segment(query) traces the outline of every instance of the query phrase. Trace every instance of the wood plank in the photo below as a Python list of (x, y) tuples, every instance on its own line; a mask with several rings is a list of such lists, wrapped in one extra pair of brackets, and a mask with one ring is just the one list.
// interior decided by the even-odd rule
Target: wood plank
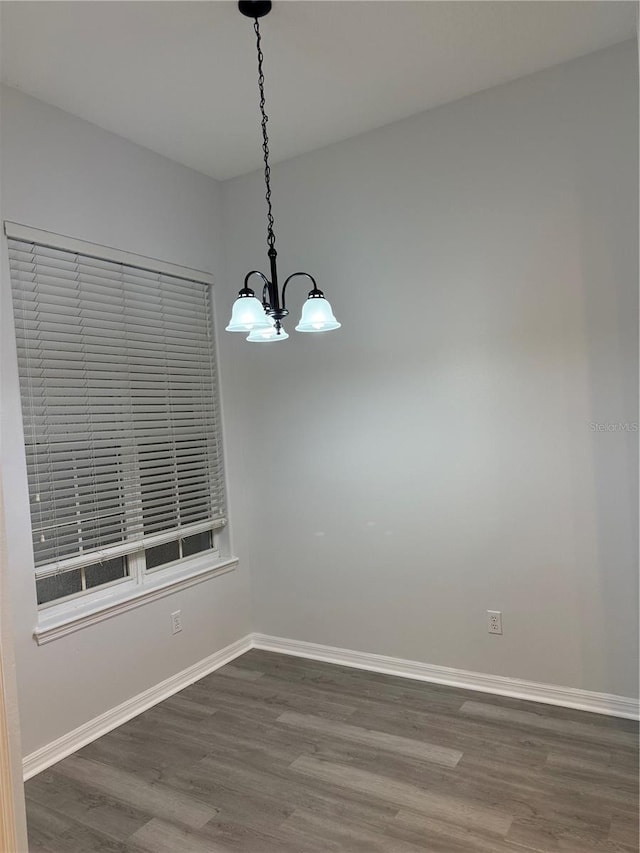
[(514, 843), (516, 850), (536, 851), (534, 853), (627, 853), (623, 847), (611, 843), (606, 836), (592, 833), (587, 826), (581, 830), (566, 827), (544, 819), (534, 819), (530, 820), (515, 820), (507, 836), (507, 840)]
[(640, 848), (639, 827), (638, 814), (631, 816), (614, 814), (612, 818), (609, 839), (612, 843), (626, 846), (636, 852)]
[(552, 751), (547, 755), (543, 770), (553, 772), (556, 777), (581, 782), (585, 782), (631, 793), (637, 795), (639, 786), (638, 770), (637, 766), (625, 767), (613, 761), (610, 754), (601, 760), (596, 760), (592, 757), (585, 757), (565, 754), (560, 752)]
[(217, 681), (211, 681), (217, 673), (186, 688), (182, 695), (201, 701), (206, 701), (214, 708), (228, 708), (238, 704), (250, 706), (257, 715), (267, 714), (275, 717), (286, 710), (330, 716), (336, 719), (344, 719), (352, 715), (355, 709), (353, 705), (338, 700), (303, 686), (289, 685), (271, 680), (265, 677), (255, 681), (217, 677)]
[(195, 828), (202, 826), (218, 812), (217, 808), (207, 803), (183, 795), (157, 784), (151, 784), (129, 773), (103, 763), (74, 756), (70, 757), (55, 765), (54, 772), (83, 783), (90, 789), (98, 790), (120, 801), (153, 815)]
[(154, 818), (133, 834), (129, 845), (134, 849), (144, 851), (148, 853), (231, 853), (230, 849), (214, 843), (209, 839), (199, 837), (189, 830), (156, 818)]
[(396, 826), (403, 829), (406, 837), (422, 845), (423, 850), (433, 851), (440, 850), (444, 844), (445, 849), (457, 850), (461, 853), (513, 853), (515, 847), (494, 834), (462, 826), (454, 825), (450, 822), (404, 810), (400, 810), (395, 819)]
[(365, 729), (360, 727), (311, 715), (304, 715), (293, 712), (286, 712), (277, 718), (276, 722), (289, 726), (368, 746), (378, 750), (382, 750), (427, 761), (447, 767), (455, 767), (462, 757), (461, 752), (421, 741), (388, 734), (384, 732)]
[(124, 841), (149, 820), (149, 814), (134, 808), (129, 803), (123, 803), (100, 792), (89, 790), (84, 784), (51, 772), (46, 771), (31, 779), (28, 788), (28, 802), (47, 807), (56, 813), (67, 816), (91, 829), (117, 841)]
[(217, 676), (229, 677), (249, 681), (255, 681), (264, 676), (261, 671), (252, 670), (245, 667), (239, 667), (232, 664), (228, 664), (216, 671)]
[(152, 819), (131, 836), (130, 846), (135, 850), (143, 850), (147, 853), (231, 853), (229, 848), (213, 842), (207, 838), (201, 838), (189, 830), (156, 818)]
[(308, 756), (302, 756), (294, 761), (291, 766), (296, 772), (329, 782), (339, 787), (354, 790), (403, 808), (451, 821), (455, 824), (489, 830), (499, 835), (505, 835), (513, 821), (511, 816), (496, 809), (480, 807), (461, 798), (441, 795), (376, 774), (351, 767), (318, 760)]
[(162, 702), (163, 709), (171, 709), (191, 719), (205, 718), (215, 713), (216, 710), (207, 705), (190, 700), (177, 693)]
[(367, 827), (351, 821), (330, 819), (299, 808), (281, 827), (281, 834), (294, 840), (305, 838), (309, 840), (322, 840), (326, 850), (347, 851), (367, 851), (367, 853), (419, 853), (425, 849), (421, 846), (390, 836), (383, 831), (373, 831)]
[(117, 841), (74, 820), (43, 805), (27, 800), (26, 802), (29, 842), (29, 853), (39, 850), (43, 853), (130, 853), (125, 843)]
[(637, 744), (637, 734), (631, 731), (622, 730), (613, 719), (609, 726), (592, 724), (556, 718), (532, 711), (514, 710), (491, 704), (472, 701), (465, 701), (460, 710), (461, 714), (479, 717), (494, 722), (527, 728), (534, 731), (538, 729), (571, 739), (581, 739), (598, 743), (632, 747)]

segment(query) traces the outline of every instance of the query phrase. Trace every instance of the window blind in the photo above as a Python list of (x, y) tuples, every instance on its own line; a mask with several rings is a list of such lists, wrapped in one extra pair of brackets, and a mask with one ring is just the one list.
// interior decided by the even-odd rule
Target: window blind
[(122, 554), (224, 524), (224, 483), (210, 287), (206, 284), (132, 265), (10, 238), (9, 247), (35, 561), (38, 576)]

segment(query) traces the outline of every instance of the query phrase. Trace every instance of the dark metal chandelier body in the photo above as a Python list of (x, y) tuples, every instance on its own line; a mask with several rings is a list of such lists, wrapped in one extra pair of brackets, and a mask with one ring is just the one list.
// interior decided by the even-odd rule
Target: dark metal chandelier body
[[(295, 272), (286, 279), (280, 293), (277, 270), (277, 252), (275, 246), (274, 221), (271, 198), (269, 154), (269, 142), (267, 130), (268, 116), (265, 110), (263, 59), (259, 19), (269, 13), (272, 3), (268, 0), (242, 0), (237, 4), (241, 13), (254, 20), (258, 65), (258, 84), (260, 99), (261, 122), (267, 209), (267, 238), (270, 278), (258, 270), (252, 270), (245, 277), (244, 284), (233, 307), (232, 317), (226, 331), (249, 332), (247, 340), (254, 342), (265, 342), (283, 340), (288, 337), (282, 326), (282, 320), (290, 313), (286, 307), (286, 289), (290, 281), (297, 277), (305, 277), (311, 281), (313, 286), (304, 305), (301, 319), (295, 330), (302, 332), (320, 332), (339, 328), (341, 324), (336, 321), (329, 303), (311, 275), (304, 272)], [(262, 303), (257, 299), (254, 292), (249, 286), (249, 281), (254, 275), (262, 280)]]

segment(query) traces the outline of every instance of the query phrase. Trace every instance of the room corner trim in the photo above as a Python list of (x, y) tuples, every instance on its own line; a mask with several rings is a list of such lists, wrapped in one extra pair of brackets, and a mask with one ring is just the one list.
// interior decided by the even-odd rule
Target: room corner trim
[(412, 679), (532, 701), (612, 716), (636, 720), (640, 719), (639, 699), (506, 677), (451, 668), (376, 654), (254, 633), (252, 637), (254, 647), (259, 649)]
[(105, 712), (52, 742), (26, 756), (23, 760), (23, 774), (25, 781), (79, 749), (198, 680), (230, 662), (252, 648), (251, 635), (247, 635), (187, 668)]

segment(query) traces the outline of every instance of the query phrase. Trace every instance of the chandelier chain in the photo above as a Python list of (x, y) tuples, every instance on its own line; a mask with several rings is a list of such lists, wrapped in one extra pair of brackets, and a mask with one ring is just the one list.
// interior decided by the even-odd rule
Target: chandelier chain
[(265, 198), (267, 203), (268, 214), (267, 243), (270, 249), (275, 251), (274, 218), (272, 212), (270, 177), (269, 152), (269, 142), (267, 128), (268, 116), (265, 111), (264, 77), (263, 68), (263, 54), (261, 48), (261, 38), (258, 18), (254, 19), (254, 30), (256, 35), (256, 39), (258, 63), (258, 83), (260, 95), (260, 102), (261, 122), (263, 141), (262, 145), (264, 161), (264, 175), (266, 190)]

